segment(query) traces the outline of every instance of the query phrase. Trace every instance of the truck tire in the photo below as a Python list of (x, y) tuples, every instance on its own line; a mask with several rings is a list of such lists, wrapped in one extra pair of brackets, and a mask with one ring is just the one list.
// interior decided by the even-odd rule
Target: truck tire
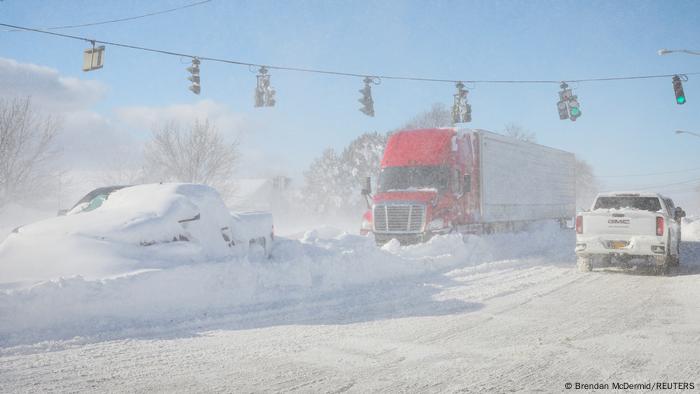
[(591, 260), (590, 258), (582, 257), (578, 257), (577, 260), (577, 267), (580, 272), (591, 272), (592, 270)]
[(679, 240), (677, 244), (676, 251), (677, 252), (673, 262), (674, 262), (674, 266), (678, 267), (679, 265), (680, 267), (680, 260), (681, 256), (680, 249), (680, 245), (681, 241)]
[(667, 250), (668, 250), (666, 258), (666, 263), (670, 268), (670, 266), (674, 266), (674, 267), (679, 265), (680, 252), (679, 248), (680, 242), (677, 244), (676, 251), (676, 255), (674, 256), (671, 252), (671, 241), (670, 234), (669, 234), (667, 242), (668, 247)]
[(664, 276), (669, 274), (670, 270), (670, 259), (665, 259), (665, 261), (661, 264), (655, 266), (655, 274)]

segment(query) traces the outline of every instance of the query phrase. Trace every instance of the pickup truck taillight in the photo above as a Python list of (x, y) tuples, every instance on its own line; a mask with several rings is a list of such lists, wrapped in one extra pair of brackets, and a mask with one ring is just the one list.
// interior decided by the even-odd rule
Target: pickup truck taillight
[(577, 235), (578, 234), (582, 234), (583, 232), (583, 216), (580, 215), (576, 217), (576, 221), (575, 226)]
[(663, 236), (664, 232), (664, 218), (662, 217), (656, 217), (656, 235), (659, 236)]

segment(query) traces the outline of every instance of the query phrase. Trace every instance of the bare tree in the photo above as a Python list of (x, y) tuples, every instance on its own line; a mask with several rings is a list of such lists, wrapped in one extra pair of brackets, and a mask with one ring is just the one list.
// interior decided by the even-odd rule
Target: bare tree
[(111, 160), (103, 170), (97, 173), (93, 180), (98, 184), (111, 185), (135, 185), (147, 182), (150, 178), (146, 176), (146, 172), (144, 167), (140, 161), (125, 159), (127, 160), (122, 159), (121, 161)]
[(504, 135), (526, 142), (536, 143), (536, 136), (534, 132), (530, 132), (520, 125), (513, 123), (509, 123), (505, 125), (503, 131)]
[(441, 103), (434, 103), (430, 110), (421, 113), (415, 116), (404, 125), (401, 129), (416, 129), (427, 128), (448, 127), (452, 127), (452, 115), (451, 110)]
[(222, 134), (207, 119), (203, 122), (196, 120), (187, 130), (183, 130), (176, 122), (170, 122), (157, 129), (153, 130), (153, 140), (147, 144), (144, 154), (146, 174), (146, 178), (155, 180), (200, 183), (216, 187), (223, 196), (230, 196), (233, 191), (233, 174), (239, 158), (238, 142), (227, 142)]
[(28, 98), (0, 99), (0, 207), (14, 200), (36, 200), (47, 195), (47, 190), (52, 188), (54, 171), (51, 167), (52, 160), (56, 158), (57, 152), (54, 148), (54, 142), (60, 129), (60, 123), (50, 116), (41, 116), (32, 104), (32, 99)]

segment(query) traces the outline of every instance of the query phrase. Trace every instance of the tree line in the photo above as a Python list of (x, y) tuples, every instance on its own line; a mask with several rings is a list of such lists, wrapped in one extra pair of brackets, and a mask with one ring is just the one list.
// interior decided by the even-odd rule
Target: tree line
[[(235, 193), (235, 170), (241, 155), (238, 141), (226, 139), (213, 123), (207, 119), (194, 121), (186, 125), (170, 122), (154, 127), (151, 140), (144, 146), (142, 161), (134, 168), (127, 168), (122, 162), (116, 173), (106, 176), (104, 182), (111, 184), (134, 184), (152, 182), (187, 182), (208, 184), (218, 189), (225, 198)], [(310, 213), (321, 215), (360, 215), (366, 203), (360, 193), (365, 177), (377, 180), (382, 155), (388, 136), (396, 130), (403, 129), (442, 127), (452, 124), (451, 112), (445, 105), (437, 103), (428, 110), (418, 114), (396, 129), (383, 132), (366, 132), (356, 138), (340, 151), (328, 148), (315, 158), (303, 174), (303, 184), (291, 204), (305, 208)], [(55, 164), (61, 152), (55, 141), (61, 130), (61, 119), (43, 115), (33, 106), (31, 98), (0, 99), (0, 208), (12, 201), (34, 200), (43, 195), (50, 195), (57, 184), (51, 180), (60, 175)], [(582, 204), (597, 192), (597, 183), (590, 166), (583, 161), (577, 160), (577, 196)], [(536, 142), (535, 134), (516, 124), (507, 124), (501, 133), (526, 141)]]

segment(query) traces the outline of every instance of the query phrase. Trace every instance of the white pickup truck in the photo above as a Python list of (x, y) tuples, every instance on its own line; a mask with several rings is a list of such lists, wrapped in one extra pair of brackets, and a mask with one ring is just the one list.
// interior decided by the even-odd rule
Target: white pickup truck
[(577, 214), (576, 220), (576, 251), (578, 268), (582, 271), (590, 271), (594, 265), (611, 265), (614, 261), (627, 265), (633, 258), (643, 258), (653, 265), (655, 272), (659, 274), (666, 274), (671, 266), (680, 264), (681, 220), (686, 214), (680, 207), (675, 207), (671, 199), (656, 193), (604, 193), (597, 196), (591, 210)]

